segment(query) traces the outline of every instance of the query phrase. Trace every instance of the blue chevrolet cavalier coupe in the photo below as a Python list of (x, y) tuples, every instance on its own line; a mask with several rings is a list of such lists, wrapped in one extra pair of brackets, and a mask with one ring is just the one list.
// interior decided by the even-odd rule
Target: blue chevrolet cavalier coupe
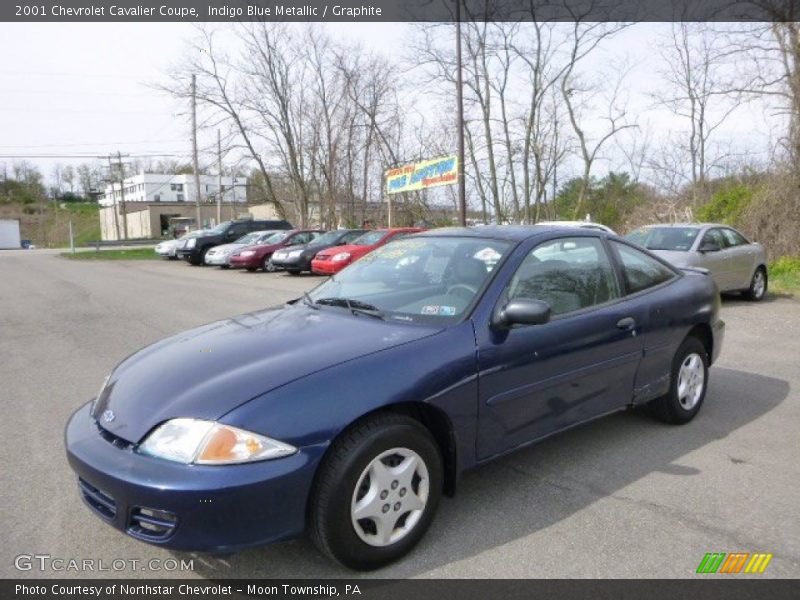
[(709, 366), (719, 354), (724, 330), (717, 287), (703, 270), (678, 270), (639, 247), (606, 232), (536, 226), (437, 230), (401, 239), (371, 253), (304, 296), (284, 306), (238, 316), (175, 335), (131, 355), (112, 371), (96, 398), (74, 413), (66, 428), (66, 449), (84, 501), (100, 518), (139, 540), (177, 549), (225, 552), (309, 533), (321, 551), (353, 569), (374, 569), (407, 553), (427, 531), (442, 493), (453, 494), (461, 472), (556, 432), (631, 406), (647, 405), (658, 418), (677, 424), (689, 422), (703, 406)]

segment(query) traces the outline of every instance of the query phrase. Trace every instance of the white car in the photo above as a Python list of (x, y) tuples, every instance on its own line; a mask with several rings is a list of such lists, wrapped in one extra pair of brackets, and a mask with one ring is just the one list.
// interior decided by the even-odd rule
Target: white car
[(536, 225), (583, 228), (604, 231), (604, 232), (616, 235), (616, 232), (604, 225), (589, 221), (541, 221), (536, 223)]
[(167, 258), (171, 260), (176, 260), (177, 256), (176, 252), (179, 241), (178, 239), (173, 239), (171, 240), (167, 240), (160, 243), (155, 246), (155, 253), (162, 257)]
[(155, 253), (171, 260), (175, 260), (178, 258), (177, 251), (188, 239), (195, 237), (205, 232), (207, 230), (196, 230), (194, 231), (188, 232), (176, 239), (166, 240), (160, 243), (155, 246)]
[(258, 244), (275, 234), (278, 230), (263, 230), (249, 233), (239, 238), (231, 243), (219, 245), (208, 250), (205, 255), (205, 264), (208, 265), (220, 266), (222, 268), (228, 268), (231, 255), (243, 247), (250, 245)]

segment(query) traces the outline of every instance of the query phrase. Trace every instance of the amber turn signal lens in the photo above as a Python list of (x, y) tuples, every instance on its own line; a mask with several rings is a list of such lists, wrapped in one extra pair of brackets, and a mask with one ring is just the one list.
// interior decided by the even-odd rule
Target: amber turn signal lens
[(205, 446), (199, 458), (204, 461), (218, 462), (230, 460), (235, 458), (234, 450), (238, 441), (237, 436), (232, 430), (221, 427), (217, 427), (205, 444)]

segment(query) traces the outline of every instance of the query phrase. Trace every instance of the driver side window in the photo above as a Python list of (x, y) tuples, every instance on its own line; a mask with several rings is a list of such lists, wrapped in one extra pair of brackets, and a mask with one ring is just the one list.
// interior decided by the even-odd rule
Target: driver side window
[(525, 259), (512, 278), (507, 291), (507, 299), (525, 298), (545, 301), (549, 304), (553, 315), (564, 314), (601, 304), (620, 297), (620, 293), (612, 265), (600, 239), (589, 237), (552, 239), (537, 246)]
[(701, 244), (710, 243), (717, 245), (720, 249), (724, 249), (727, 245), (725, 240), (720, 230), (718, 229), (709, 229), (705, 234)]

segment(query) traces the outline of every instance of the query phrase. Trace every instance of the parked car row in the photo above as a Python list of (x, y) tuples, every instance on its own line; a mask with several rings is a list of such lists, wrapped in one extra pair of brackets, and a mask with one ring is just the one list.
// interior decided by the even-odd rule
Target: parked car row
[(422, 231), (422, 228), (346, 229), (327, 231), (320, 229), (294, 229), (287, 220), (239, 220), (225, 222), (212, 229), (194, 231), (174, 240), (165, 241), (155, 247), (156, 254), (172, 259), (181, 258), (193, 265), (207, 265), (256, 271), (272, 272), (283, 269), (294, 276), (306, 271), (324, 275), (332, 275), (377, 248), (400, 236)]
[[(241, 220), (225, 222), (210, 230), (193, 231), (177, 239), (163, 242), (155, 246), (156, 253), (171, 259), (181, 258), (194, 265), (206, 264), (227, 268), (241, 268), (251, 271), (261, 269), (267, 272), (282, 270), (294, 275), (306, 272), (332, 276), (360, 258), (400, 236), (418, 232), (421, 228), (361, 229), (343, 229), (329, 232), (319, 229), (296, 229), (286, 220)], [(763, 246), (749, 240), (739, 231), (727, 225), (687, 223), (650, 225), (634, 230), (625, 237), (649, 250), (679, 268), (698, 268), (708, 270), (721, 292), (740, 292), (752, 301), (760, 301), (766, 296), (768, 285), (767, 257)], [(614, 233), (611, 229), (601, 224), (585, 221), (547, 221), (538, 225), (569, 227)]]

